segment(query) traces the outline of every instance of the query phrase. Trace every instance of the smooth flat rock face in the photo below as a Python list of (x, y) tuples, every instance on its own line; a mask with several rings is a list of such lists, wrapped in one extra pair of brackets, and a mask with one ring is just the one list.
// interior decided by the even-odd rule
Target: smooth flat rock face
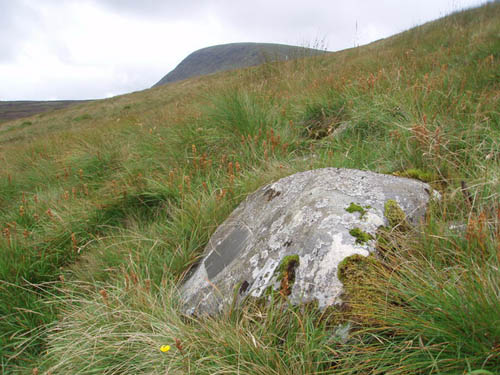
[[(236, 299), (240, 302), (245, 296), (261, 297), (270, 288), (277, 290), (283, 287), (279, 270), (289, 263), (296, 280), (290, 282), (288, 299), (293, 303), (306, 303), (316, 300), (320, 308), (340, 303), (343, 287), (337, 276), (338, 265), (344, 258), (357, 254), (366, 256), (375, 250), (375, 239), (361, 242), (349, 232), (356, 227), (375, 238), (377, 229), (389, 223), (384, 215), (384, 205), (389, 200), (395, 200), (407, 216), (408, 221), (415, 225), (423, 218), (429, 198), (430, 186), (419, 181), (398, 177), (350, 169), (325, 168), (295, 174), (259, 189), (248, 197), (215, 232), (205, 250), (205, 256), (194, 272), (181, 288), (181, 294), (184, 304), (184, 312), (190, 314), (214, 314), (222, 311)], [(364, 207), (365, 213), (345, 211), (352, 203)], [(298, 257), (298, 263), (289, 261)]]

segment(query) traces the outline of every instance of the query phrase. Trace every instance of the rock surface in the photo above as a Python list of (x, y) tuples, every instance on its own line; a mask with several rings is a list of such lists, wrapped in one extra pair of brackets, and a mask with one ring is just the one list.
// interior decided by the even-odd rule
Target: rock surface
[(261, 188), (249, 196), (215, 232), (206, 247), (204, 258), (181, 288), (185, 313), (201, 315), (221, 312), (236, 299), (240, 302), (245, 296), (261, 297), (272, 288), (286, 294), (292, 303), (306, 303), (316, 300), (320, 308), (340, 303), (343, 287), (337, 276), (338, 265), (344, 259), (355, 254), (366, 256), (375, 250), (375, 239), (377, 228), (389, 224), (384, 214), (384, 205), (389, 200), (394, 200), (406, 214), (408, 223), (415, 225), (423, 218), (429, 198), (431, 188), (426, 184), (416, 180), (350, 169), (325, 168), (295, 174)]

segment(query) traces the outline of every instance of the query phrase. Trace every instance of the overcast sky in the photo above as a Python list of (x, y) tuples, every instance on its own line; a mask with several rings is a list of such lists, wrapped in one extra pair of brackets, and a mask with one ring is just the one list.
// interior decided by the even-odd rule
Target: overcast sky
[(267, 42), (326, 48), (333, 51), (364, 44), (399, 32), (445, 15), (453, 11), (481, 4), (484, 0), (236, 0), (0, 0), (0, 100), (41, 100), (103, 98), (148, 88), (158, 81), (191, 52), (207, 46), (236, 42)]

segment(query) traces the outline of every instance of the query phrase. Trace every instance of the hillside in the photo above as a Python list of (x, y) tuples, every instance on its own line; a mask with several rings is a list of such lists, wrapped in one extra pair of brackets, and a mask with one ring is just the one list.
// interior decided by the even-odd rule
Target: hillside
[(40, 113), (63, 108), (76, 104), (81, 103), (86, 101), (70, 100), (63, 100), (61, 101), (0, 101), (0, 123), (15, 119), (31, 116)]
[[(369, 45), (343, 51), (197, 77), (127, 95), (82, 104), (0, 125), (0, 366), (2, 374), (344, 374), (450, 374), (491, 375), (500, 373), (500, 38), (500, 1), (457, 13)], [(378, 256), (351, 259), (349, 278), (344, 279), (345, 305), (321, 311), (312, 304), (301, 308), (289, 306), (285, 297), (270, 293), (271, 301), (253, 300), (216, 318), (184, 317), (179, 311), (178, 286), (201, 255), (212, 233), (244, 198), (263, 185), (294, 173), (324, 167), (352, 168), (424, 180), (441, 193), (441, 201), (432, 205), (417, 230), (382, 230), (377, 239)]]
[(152, 87), (154, 87), (190, 78), (228, 70), (241, 68), (258, 65), (266, 62), (279, 61), (316, 55), (325, 53), (325, 51), (301, 47), (287, 45), (263, 43), (234, 43), (222, 45), (212, 46), (195, 51), (185, 58), (175, 69), (170, 72)]

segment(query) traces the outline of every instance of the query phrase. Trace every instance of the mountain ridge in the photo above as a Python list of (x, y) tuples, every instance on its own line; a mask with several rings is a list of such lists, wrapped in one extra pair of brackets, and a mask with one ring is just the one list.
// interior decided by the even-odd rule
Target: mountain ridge
[(171, 71), (156, 83), (153, 87), (157, 87), (166, 84), (183, 80), (194, 77), (235, 69), (253, 66), (272, 61), (279, 61), (303, 57), (312, 56), (329, 52), (324, 50), (282, 44), (245, 42), (243, 43), (233, 43), (218, 45), (207, 47), (194, 51), (185, 58)]

